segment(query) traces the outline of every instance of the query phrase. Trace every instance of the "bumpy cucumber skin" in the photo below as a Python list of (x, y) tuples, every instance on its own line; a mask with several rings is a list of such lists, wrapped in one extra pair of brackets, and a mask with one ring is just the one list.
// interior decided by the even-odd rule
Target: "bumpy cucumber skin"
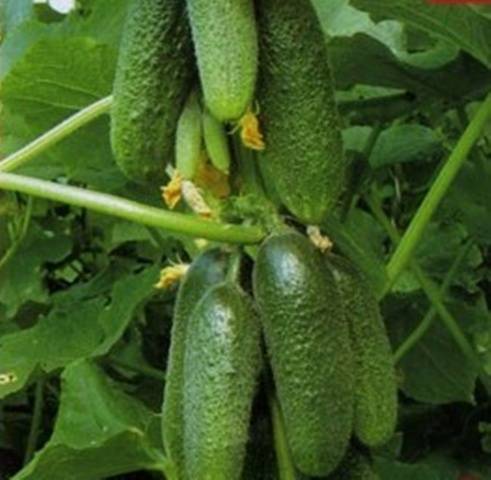
[(258, 55), (257, 35), (253, 0), (187, 0), (188, 8), (200, 77), (206, 105), (217, 119), (221, 121), (235, 120), (241, 117), (248, 107), (252, 100), (256, 83)]
[(194, 178), (198, 170), (201, 157), (202, 143), (202, 131), (201, 110), (196, 92), (193, 91), (188, 98), (178, 121), (176, 136), (176, 148), (175, 152), (176, 158), (176, 168), (183, 178), (190, 180)]
[(265, 170), (265, 176), (274, 182), (276, 190), (285, 206), (302, 221), (309, 224), (319, 224), (333, 207), (342, 189), (346, 165), (341, 134), (340, 120), (334, 98), (334, 89), (323, 34), (310, 0), (262, 0), (257, 3), (260, 41), (260, 60), (261, 66), (258, 87), (261, 127), (263, 131), (266, 147), (259, 155), (260, 168)]
[(184, 468), (184, 452), (183, 448), (184, 437), (183, 412), (184, 362), (187, 328), (193, 310), (199, 300), (210, 287), (221, 282), (225, 279), (228, 255), (216, 248), (203, 253), (193, 262), (181, 283), (174, 308), (174, 315), (171, 336), (171, 344), (169, 352), (162, 415), (162, 427), (163, 441), (166, 452), (174, 462), (181, 472)]
[(346, 450), (352, 430), (353, 410), (353, 361), (350, 346), (348, 327), (346, 323), (339, 292), (330, 273), (325, 267), (322, 256), (306, 238), (296, 233), (288, 233), (269, 237), (260, 248), (256, 261), (253, 281), (255, 297), (258, 304), (279, 401), (284, 417), (287, 437), (294, 461), (299, 470), (308, 475), (315, 476), (328, 475), (340, 462)]
[(261, 364), (259, 324), (250, 300), (234, 283), (226, 282), (211, 288), (200, 301), (193, 313), (189, 327), (185, 357), (185, 383), (184, 400), (186, 472), (189, 478), (195, 480), (240, 480), (245, 455), (252, 402)]
[(120, 50), (113, 90), (114, 99), (111, 114), (111, 143), (116, 162), (126, 176), (137, 183), (155, 183), (165, 178), (165, 164), (173, 158), (174, 140), (177, 121), (189, 89), (193, 73), (193, 60), (191, 34), (186, 19), (184, 2), (180, 0), (134, 0), (129, 9)]
[(341, 464), (331, 476), (329, 476), (328, 480), (380, 480), (379, 475), (374, 471), (369, 458), (357, 451), (351, 449), (343, 460)]
[(333, 274), (342, 294), (347, 318), (349, 324), (353, 351), (355, 359), (355, 409), (354, 432), (361, 442), (370, 447), (382, 445), (392, 437), (396, 428), (398, 403), (397, 394), (397, 383), (392, 351), (376, 298), (362, 273), (347, 259), (331, 254), (326, 257), (326, 264)]
[(203, 134), (207, 153), (213, 166), (224, 174), (228, 175), (230, 170), (231, 159), (227, 136), (225, 129), (222, 123), (217, 120), (206, 108), (203, 113)]

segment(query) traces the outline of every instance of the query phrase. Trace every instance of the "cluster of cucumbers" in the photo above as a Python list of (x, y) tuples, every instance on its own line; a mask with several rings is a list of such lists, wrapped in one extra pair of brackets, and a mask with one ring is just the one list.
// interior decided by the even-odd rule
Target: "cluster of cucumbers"
[[(183, 479), (241, 479), (249, 434), (251, 409), (261, 373), (272, 377), (283, 418), (289, 452), (298, 471), (311, 477), (358, 478), (340, 475), (337, 469), (352, 470), (345, 457), (349, 456), (352, 436), (367, 447), (381, 446), (393, 436), (397, 418), (397, 387), (391, 349), (376, 300), (362, 274), (347, 260), (332, 253), (323, 254), (302, 234), (286, 228), (269, 236), (260, 247), (255, 260), (251, 282), (243, 278), (238, 257), (215, 248), (204, 252), (192, 263), (181, 284), (176, 302), (164, 397), (162, 424), (164, 447)], [(262, 355), (262, 337), (265, 341), (266, 354)], [(365, 470), (371, 472), (366, 461)]]
[[(397, 387), (391, 349), (374, 293), (360, 271), (348, 260), (332, 253), (323, 253), (300, 231), (276, 223), (258, 251), (249, 251), (254, 261), (251, 277), (246, 277), (239, 251), (215, 248), (202, 252), (193, 262), (181, 282), (175, 306), (162, 415), (163, 443), (179, 480), (236, 480), (278, 478), (272, 469), (271, 474), (252, 473), (245, 460), (250, 457), (252, 407), (259, 390), (273, 391), (278, 400), (288, 449), (298, 474), (335, 480), (377, 479), (363, 450), (384, 444), (393, 436), (397, 419)], [(111, 142), (117, 164), (132, 181), (150, 185), (165, 179), (166, 165), (172, 162), (183, 179), (194, 180), (201, 162), (208, 161), (225, 177), (234, 173), (229, 138), (234, 126), (249, 127), (256, 142), (257, 157), (247, 159), (256, 162), (268, 197), (285, 207), (300, 224), (319, 225), (331, 212), (343, 188), (346, 164), (332, 79), (321, 28), (310, 0), (134, 0), (129, 10), (114, 85), (114, 100), (111, 115)]]
[(333, 207), (343, 187), (346, 163), (343, 149), (339, 116), (334, 100), (334, 88), (321, 27), (310, 0), (133, 0), (123, 35), (113, 92), (114, 99), (111, 115), (111, 144), (117, 164), (130, 179), (139, 183), (163, 183), (167, 165), (173, 163), (184, 178), (191, 180), (196, 173), (203, 147), (216, 168), (227, 175), (231, 171), (227, 134), (249, 113), (257, 113), (266, 148), (258, 148), (257, 163), (266, 187), (297, 219), (308, 224), (319, 224)]

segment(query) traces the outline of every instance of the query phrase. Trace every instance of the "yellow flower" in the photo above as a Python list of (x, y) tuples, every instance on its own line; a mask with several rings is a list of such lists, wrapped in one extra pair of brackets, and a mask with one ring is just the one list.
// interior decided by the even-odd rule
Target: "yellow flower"
[(180, 200), (182, 195), (182, 184), (183, 180), (181, 176), (177, 170), (174, 170), (171, 178), (167, 185), (161, 188), (163, 200), (170, 209), (174, 209), (177, 204)]

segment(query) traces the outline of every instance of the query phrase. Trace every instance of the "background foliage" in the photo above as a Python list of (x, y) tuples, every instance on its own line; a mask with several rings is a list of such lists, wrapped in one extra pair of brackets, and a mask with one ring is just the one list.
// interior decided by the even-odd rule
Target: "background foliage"
[[(0, 382), (0, 478), (35, 479), (158, 478), (163, 467), (158, 420), (174, 292), (158, 292), (153, 289), (160, 267), (175, 259), (188, 259), (189, 245), (185, 239), (79, 209), (0, 192), (0, 372), (15, 372), (16, 382)], [(491, 90), (491, 7), (430, 6), (423, 0), (315, 0), (333, 64), (352, 174), (339, 212), (327, 222), (336, 244), (368, 273), (376, 289), (385, 282), (385, 267), (399, 230), (404, 230), (484, 95)], [(491, 295), (491, 189), (491, 129), (489, 125), (426, 231), (411, 263), (382, 304), (398, 362), (401, 393), (400, 432), (387, 447), (374, 453), (378, 471), (383, 479), (418, 480), (491, 478), (491, 407), (489, 400), (491, 365), (491, 321), (488, 306)], [(28, 0), (2, 0), (0, 57), (2, 156), (6, 156), (70, 115), (110, 93), (127, 0), (84, 0), (67, 18)], [(162, 207), (157, 193), (129, 186), (114, 164), (108, 141), (108, 117), (103, 117), (81, 129), (19, 171), (31, 176), (84, 186)], [(424, 293), (415, 265), (442, 289), (437, 293), (475, 350), (477, 363), (464, 354)], [(407, 342), (417, 327), (417, 342)]]

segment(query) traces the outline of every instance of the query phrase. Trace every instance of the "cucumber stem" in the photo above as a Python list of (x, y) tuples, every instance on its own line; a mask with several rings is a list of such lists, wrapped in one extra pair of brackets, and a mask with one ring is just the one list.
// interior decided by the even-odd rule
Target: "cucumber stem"
[(109, 111), (114, 97), (108, 96), (92, 104), (68, 118), (27, 145), (12, 154), (0, 162), (0, 172), (10, 172), (22, 166), (40, 154), (65, 138), (96, 118)]
[(491, 115), (491, 93), (486, 98), (460, 138), (447, 161), (442, 168), (409, 225), (390, 260), (387, 266), (388, 282), (385, 292), (388, 292), (407, 265), (420, 241), (426, 227), (465, 161), (470, 151), (480, 136), (482, 131)]
[(57, 183), (9, 173), (0, 173), (0, 189), (9, 190), (89, 209), (99, 213), (110, 215), (152, 227), (158, 227), (174, 233), (223, 242), (241, 244), (252, 244), (259, 243), (265, 236), (263, 230), (256, 226), (244, 226), (220, 223), (185, 214), (172, 212), (139, 203), (119, 197), (71, 186), (57, 184)]

